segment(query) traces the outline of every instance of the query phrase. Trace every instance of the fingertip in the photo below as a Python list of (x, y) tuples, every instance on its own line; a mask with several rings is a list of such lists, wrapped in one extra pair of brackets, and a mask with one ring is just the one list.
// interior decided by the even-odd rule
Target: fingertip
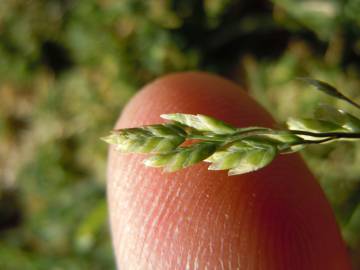
[[(117, 261), (121, 269), (241, 269), (294, 269), (349, 269), (345, 248), (340, 236), (333, 214), (318, 184), (298, 156), (282, 156), (265, 169), (254, 173), (229, 177), (225, 171), (209, 171), (205, 162), (174, 173), (164, 173), (160, 169), (145, 167), (142, 163), (144, 156), (131, 154), (125, 155), (111, 151), (109, 159), (108, 190), (112, 232)], [(186, 72), (166, 76), (151, 83), (138, 92), (125, 108), (117, 124), (117, 128), (134, 127), (162, 122), (160, 115), (175, 112), (210, 115), (236, 126), (266, 126), (271, 127), (274, 123), (270, 115), (235, 84), (216, 76), (200, 72)]]

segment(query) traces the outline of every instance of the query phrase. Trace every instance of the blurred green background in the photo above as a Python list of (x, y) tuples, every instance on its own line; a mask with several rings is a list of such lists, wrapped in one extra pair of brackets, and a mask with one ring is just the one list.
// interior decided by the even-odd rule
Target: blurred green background
[[(27, 269), (115, 269), (109, 234), (105, 193), (105, 178), (107, 146), (98, 139), (111, 129), (122, 107), (142, 85), (165, 73), (182, 70), (206, 70), (223, 75), (241, 84), (281, 122), (290, 116), (310, 116), (313, 108), (322, 101), (353, 111), (344, 104), (312, 90), (294, 78), (301, 76), (309, 76), (332, 83), (354, 99), (360, 102), (360, 0), (271, 0), (198, 0), (1, 0), (0, 5), (0, 269), (8, 270)], [(343, 142), (319, 147), (310, 147), (302, 153), (322, 185), (334, 209), (354, 262), (354, 270), (360, 268), (360, 143)]]

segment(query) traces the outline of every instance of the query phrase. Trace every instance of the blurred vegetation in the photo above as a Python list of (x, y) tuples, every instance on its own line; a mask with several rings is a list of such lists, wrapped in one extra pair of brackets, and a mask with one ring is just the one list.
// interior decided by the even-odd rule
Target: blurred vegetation
[[(360, 102), (360, 0), (315, 0), (299, 1), (295, 0), (251, 1), (229, 0), (178, 1), (172, 0), (31, 0), (1, 0), (0, 5), (0, 269), (115, 269), (108, 229), (105, 194), (106, 146), (98, 140), (111, 129), (122, 107), (139, 87), (156, 77), (172, 71), (200, 69), (222, 74), (244, 85), (280, 122), (291, 116), (310, 115), (313, 108), (320, 102), (330, 103), (353, 111), (344, 104), (311, 90), (295, 78), (299, 76), (309, 76), (332, 83)], [(304, 155), (323, 187), (335, 211), (345, 239), (353, 255), (355, 266), (360, 256), (360, 169), (357, 165), (360, 160), (360, 144), (344, 142), (338, 144), (309, 148)]]

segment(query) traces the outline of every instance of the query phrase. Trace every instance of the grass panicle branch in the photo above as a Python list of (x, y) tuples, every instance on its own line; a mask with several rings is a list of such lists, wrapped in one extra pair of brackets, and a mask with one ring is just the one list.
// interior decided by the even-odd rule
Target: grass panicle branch
[[(360, 119), (346, 112), (327, 105), (321, 105), (315, 112), (314, 118), (290, 118), (287, 122), (288, 129), (280, 130), (262, 127), (254, 127), (238, 128), (212, 117), (200, 114), (195, 115), (179, 113), (160, 115), (169, 122), (162, 124), (150, 125), (142, 127), (116, 130), (102, 140), (114, 146), (116, 150), (125, 153), (135, 153), (152, 154), (144, 162), (145, 166), (156, 167), (162, 167), (167, 172), (173, 172), (193, 165), (202, 161), (210, 163), (208, 170), (228, 170), (228, 175), (234, 175), (246, 173), (258, 170), (270, 164), (277, 155), (292, 153), (300, 150), (308, 145), (328, 143), (343, 140), (353, 140), (360, 139)], [(329, 95), (346, 101), (359, 109), (359, 105), (339, 92), (336, 88), (324, 82), (307, 78), (302, 79), (314, 86), (319, 90)]]

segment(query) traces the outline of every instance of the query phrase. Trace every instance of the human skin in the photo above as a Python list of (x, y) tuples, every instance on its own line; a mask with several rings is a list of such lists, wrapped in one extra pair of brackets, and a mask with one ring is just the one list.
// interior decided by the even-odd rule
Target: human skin
[[(120, 270), (147, 269), (166, 270), (187, 269), (296, 270), (321, 270), (346, 270), (350, 268), (348, 256), (332, 211), (320, 187), (299, 156), (295, 154), (279, 156), (267, 167), (256, 172), (229, 177), (225, 171), (208, 171), (206, 162), (201, 163), (174, 173), (164, 173), (161, 169), (144, 167), (142, 160), (147, 156), (136, 154), (122, 154), (111, 149), (109, 154), (108, 171), (108, 198), (110, 213), (111, 229), (117, 264)], [(254, 126), (274, 127), (274, 121), (268, 113), (235, 84), (216, 76), (203, 73), (189, 72), (169, 75), (150, 83), (137, 93), (127, 105), (117, 123), (115, 128), (127, 128), (163, 122), (159, 115), (166, 113), (179, 113), (203, 114), (212, 116), (239, 127)]]

